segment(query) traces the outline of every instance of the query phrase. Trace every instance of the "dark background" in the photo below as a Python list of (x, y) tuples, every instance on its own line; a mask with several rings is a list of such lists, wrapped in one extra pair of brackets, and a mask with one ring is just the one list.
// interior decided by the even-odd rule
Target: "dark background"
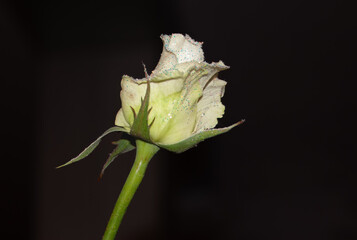
[(120, 81), (123, 74), (139, 78), (143, 77), (142, 60), (150, 72), (155, 67), (162, 49), (160, 34), (187, 33), (195, 40), (206, 42), (203, 46), (207, 62), (222, 60), (232, 68), (219, 75), (228, 83), (223, 101), (227, 111), (218, 126), (226, 126), (244, 118), (247, 122), (228, 133), (201, 143), (198, 147), (179, 155), (160, 150), (151, 163), (143, 182), (129, 208), (118, 234), (118, 239), (128, 240), (155, 239), (250, 239), (286, 239), (290, 240), (357, 239), (356, 200), (356, 163), (355, 136), (352, 130), (356, 120), (356, 105), (351, 74), (355, 56), (352, 52), (356, 27), (353, 21), (354, 10), (340, 1), (309, 1), (305, 0), (283, 1), (163, 1), (86, 1), (51, 0), (47, 1), (9, 1), (0, 3), (1, 48), (1, 102), (3, 138), (1, 173), (1, 213), (4, 222), (1, 226), (1, 239), (37, 239), (42, 240), (101, 239), (112, 209), (136, 154), (130, 152), (114, 162), (101, 181), (97, 181), (100, 170), (113, 146), (109, 142), (118, 139), (118, 135), (107, 137), (90, 157), (81, 162), (59, 170), (54, 168), (69, 160), (114, 123), (115, 114), (120, 107)]

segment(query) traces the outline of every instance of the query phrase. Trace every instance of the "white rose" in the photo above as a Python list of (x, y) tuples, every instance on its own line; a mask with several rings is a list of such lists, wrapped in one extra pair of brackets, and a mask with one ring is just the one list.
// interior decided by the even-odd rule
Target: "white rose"
[[(121, 131), (152, 144), (168, 150), (179, 153), (185, 151), (206, 139), (226, 132), (243, 122), (244, 120), (225, 128), (213, 129), (217, 124), (217, 119), (223, 116), (225, 107), (221, 102), (224, 92), (226, 82), (218, 78), (218, 72), (229, 68), (221, 61), (209, 64), (205, 62), (202, 47), (202, 43), (196, 42), (187, 35), (177, 34), (161, 35), (164, 45), (160, 60), (152, 74), (142, 79), (137, 79), (124, 75), (121, 82), (122, 89), (120, 94), (123, 107), (118, 111), (115, 121), (115, 127), (111, 127), (76, 157), (60, 167), (79, 161), (89, 155), (98, 145), (103, 137), (110, 133)], [(117, 148), (110, 156), (102, 171), (120, 154), (131, 150), (135, 148), (128, 139), (123, 138), (116, 143)]]
[[(129, 76), (124, 75), (121, 82), (122, 89), (120, 94), (122, 103), (122, 107), (116, 115), (115, 125), (122, 127), (128, 132), (130, 132), (136, 116), (140, 109), (147, 90), (148, 82), (150, 80), (150, 89), (148, 122), (149, 126), (150, 142), (160, 146), (174, 145), (213, 128), (218, 124), (217, 118), (223, 117), (225, 107), (221, 102), (224, 92), (226, 82), (218, 78), (218, 72), (230, 68), (221, 61), (209, 64), (204, 61), (204, 57), (202, 49), (202, 43), (196, 42), (187, 35), (177, 34), (172, 34), (171, 36), (165, 35), (160, 36), (164, 45), (160, 60), (152, 74), (142, 79), (135, 79)], [(236, 125), (223, 129), (222, 132), (227, 131)]]

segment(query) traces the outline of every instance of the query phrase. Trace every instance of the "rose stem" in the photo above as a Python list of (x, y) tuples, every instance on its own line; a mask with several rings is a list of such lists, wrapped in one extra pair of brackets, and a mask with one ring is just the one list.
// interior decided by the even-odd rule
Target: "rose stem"
[(114, 208), (102, 239), (105, 240), (113, 240), (115, 237), (121, 222), (128, 206), (144, 176), (147, 166), (151, 159), (159, 149), (159, 147), (149, 143), (140, 140), (136, 140), (136, 156), (135, 161), (128, 176), (121, 192), (116, 203)]

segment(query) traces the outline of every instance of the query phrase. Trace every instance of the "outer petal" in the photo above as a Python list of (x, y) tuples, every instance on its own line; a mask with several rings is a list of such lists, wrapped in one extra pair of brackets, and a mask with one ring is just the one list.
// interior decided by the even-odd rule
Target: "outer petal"
[(132, 110), (132, 107), (137, 113), (139, 109), (141, 104), (141, 99), (144, 98), (146, 90), (146, 85), (144, 84), (140, 84), (134, 79), (128, 76), (124, 75), (121, 82), (121, 86), (122, 90), (121, 90), (120, 94), (122, 105), (123, 114), (126, 121), (130, 126), (133, 124), (134, 118), (134, 114)]
[(128, 131), (130, 131), (130, 126), (128, 122), (126, 120), (123, 113), (123, 109), (121, 108), (118, 112), (115, 119), (115, 124), (116, 126), (120, 126), (127, 130)]
[(207, 74), (200, 79), (200, 83), (203, 89), (203, 96), (199, 101), (197, 105), (197, 121), (196, 126), (194, 132), (195, 133), (208, 129), (214, 128), (218, 124), (217, 118), (221, 118), (223, 116), (225, 107), (221, 102), (221, 98), (222, 98), (224, 94), (224, 90), (226, 82), (217, 78), (219, 71), (225, 70), (229, 68), (221, 61), (217, 62), (219, 63), (206, 64), (205, 67)]
[(194, 133), (195, 132), (200, 132), (209, 129), (213, 128), (218, 124), (217, 118), (221, 118), (223, 116), (225, 108), (221, 101), (222, 96), (223, 98), (226, 82), (215, 77), (214, 79), (210, 81), (203, 91), (203, 95), (198, 104), (198, 108), (197, 112), (198, 118)]
[(153, 139), (156, 143), (171, 144), (187, 138), (191, 136), (196, 124), (197, 112), (197, 103), (202, 94), (202, 87), (200, 86), (199, 79), (204, 73), (202, 69), (192, 69), (184, 79), (181, 90), (175, 94), (162, 100), (162, 101), (166, 102), (156, 105), (153, 102), (154, 110), (155, 106), (167, 106), (166, 112), (159, 109), (155, 112), (156, 116), (159, 116), (158, 121), (154, 123), (151, 129), (151, 133), (160, 132), (156, 139)]

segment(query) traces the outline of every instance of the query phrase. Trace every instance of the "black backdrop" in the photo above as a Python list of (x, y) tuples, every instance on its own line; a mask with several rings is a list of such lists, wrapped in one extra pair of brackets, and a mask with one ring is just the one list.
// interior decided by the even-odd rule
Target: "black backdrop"
[(3, 152), (1, 182), (1, 211), (3, 219), (1, 234), (9, 239), (37, 239), (41, 240), (100, 239), (112, 209), (134, 159), (134, 153), (129, 153), (114, 162), (99, 183), (97, 179), (100, 169), (112, 147), (110, 143), (119, 135), (107, 137), (93, 155), (79, 163), (60, 170), (54, 168), (77, 154), (106, 129), (113, 125), (115, 115), (120, 106), (120, 78), (124, 74), (140, 78), (144, 76), (141, 61), (152, 71), (159, 59), (162, 47), (159, 34), (186, 33), (198, 41), (204, 41), (205, 58), (209, 62), (222, 60), (232, 68), (219, 75), (228, 83), (223, 101), (227, 111), (218, 126), (226, 126), (245, 117), (247, 122), (226, 134), (201, 143), (198, 147), (179, 155), (160, 151), (150, 164), (147, 174), (127, 212), (117, 239), (287, 239), (291, 240), (344, 239), (357, 239), (355, 184), (355, 136), (351, 129), (356, 121), (356, 104), (351, 76), (355, 29), (352, 7), (344, 6), (341, 1), (224, 1), (213, 2), (205, 1), (86, 1), (51, 0), (47, 1), (9, 1), (0, 3), (2, 105)]

